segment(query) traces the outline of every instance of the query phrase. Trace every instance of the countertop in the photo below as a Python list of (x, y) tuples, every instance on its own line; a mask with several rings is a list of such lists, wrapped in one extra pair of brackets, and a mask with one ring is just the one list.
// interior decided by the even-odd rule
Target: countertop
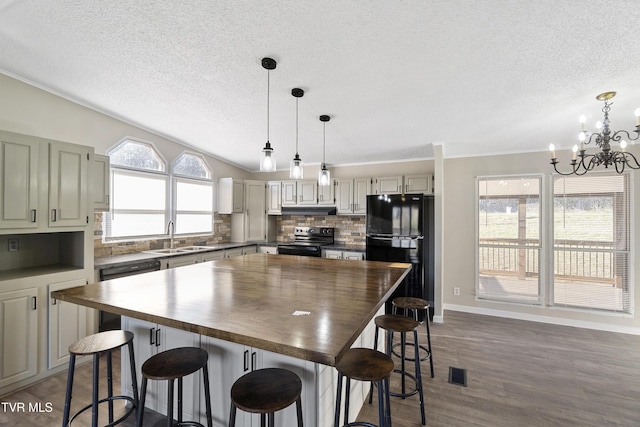
[[(145, 252), (137, 252), (133, 253), (103, 257), (98, 257), (94, 258), (94, 269), (99, 269), (107, 267), (114, 267), (146, 260), (161, 259), (169, 257), (189, 255), (189, 253), (161, 254)], [(206, 245), (209, 249), (192, 253), (199, 253), (243, 247), (256, 245), (261, 246), (277, 246), (277, 242), (237, 242), (233, 243), (226, 243), (215, 245)]]
[[(51, 296), (57, 299), (148, 321), (327, 365), (332, 366), (351, 345), (411, 269), (411, 264), (370, 261), (337, 261), (324, 258), (261, 254), (257, 253), (121, 278), (54, 292)], [(296, 311), (309, 312), (309, 315), (294, 315)]]

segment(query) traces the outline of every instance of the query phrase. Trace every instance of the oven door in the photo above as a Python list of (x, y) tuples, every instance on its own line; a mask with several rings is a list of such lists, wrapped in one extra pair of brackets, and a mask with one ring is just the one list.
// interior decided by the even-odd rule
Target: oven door
[(278, 254), (291, 255), (321, 257), (321, 247), (317, 245), (306, 245), (286, 244), (278, 245)]

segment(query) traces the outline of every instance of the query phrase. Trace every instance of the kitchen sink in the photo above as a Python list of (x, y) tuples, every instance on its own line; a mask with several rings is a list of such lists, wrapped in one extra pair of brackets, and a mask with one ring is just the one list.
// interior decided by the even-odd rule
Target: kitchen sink
[(208, 246), (185, 246), (187, 247), (171, 248), (159, 249), (144, 251), (142, 251), (146, 253), (161, 254), (169, 254), (190, 253), (202, 251), (214, 249)]

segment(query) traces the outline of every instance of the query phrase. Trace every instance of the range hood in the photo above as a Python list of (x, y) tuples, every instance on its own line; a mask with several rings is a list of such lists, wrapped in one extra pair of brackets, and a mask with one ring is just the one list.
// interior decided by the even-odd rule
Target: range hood
[(281, 209), (282, 215), (312, 215), (319, 216), (336, 215), (336, 206), (283, 206)]

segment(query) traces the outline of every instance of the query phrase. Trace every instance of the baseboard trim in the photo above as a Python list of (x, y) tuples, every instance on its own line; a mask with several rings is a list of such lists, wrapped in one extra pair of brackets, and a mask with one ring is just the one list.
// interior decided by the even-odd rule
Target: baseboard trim
[[(566, 326), (620, 333), (635, 335), (640, 335), (640, 327), (635, 327), (614, 325), (585, 321), (522, 313), (508, 311), (466, 306), (451, 304), (444, 304), (442, 309), (468, 313), (523, 320)], [(443, 316), (434, 316), (434, 322), (439, 323), (444, 323), (444, 314)], [(436, 317), (440, 317), (440, 321), (436, 321)]]

